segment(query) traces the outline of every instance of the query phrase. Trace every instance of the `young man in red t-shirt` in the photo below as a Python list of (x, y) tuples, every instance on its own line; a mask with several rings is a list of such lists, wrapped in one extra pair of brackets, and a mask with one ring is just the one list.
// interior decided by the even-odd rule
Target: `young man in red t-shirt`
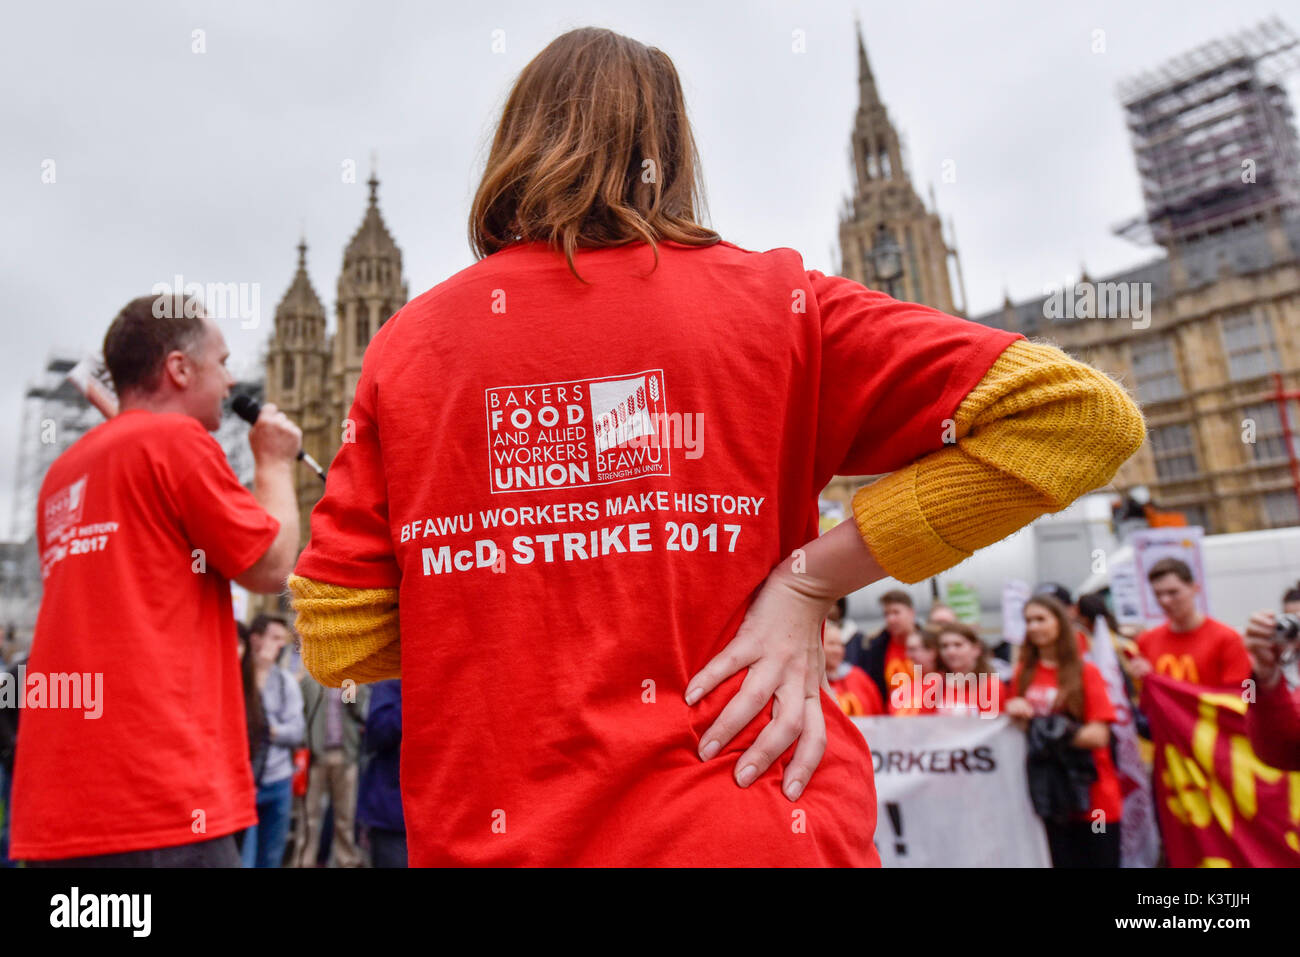
[[(223, 365), (229, 353), (219, 328), (182, 298), (148, 296), (129, 302), (107, 331), (103, 351), (121, 404), (118, 414), (81, 437), (50, 466), (39, 495), (36, 521), (44, 590), (25, 676), (12, 791), (12, 856), (36, 864), (112, 866), (239, 866), (233, 834), (257, 822), (229, 581), (261, 593), (279, 592), (295, 558), (298, 534), (292, 470), (302, 435), (275, 407), (267, 405), (249, 435), (256, 466), (253, 494), (240, 485), (214, 437), (233, 378)], [(56, 677), (67, 691), (72, 693), (52, 694)]]
[(916, 631), (916, 618), (911, 596), (904, 590), (897, 589), (886, 592), (880, 599), (885, 623), (884, 629), (872, 638), (863, 650), (859, 665), (875, 683), (885, 705), (886, 713), (894, 713), (890, 700), (896, 674), (904, 675), (910, 682), (913, 671), (913, 663), (908, 656), (906, 647), (909, 636)]
[(1251, 663), (1241, 635), (1229, 626), (1201, 614), (1195, 601), (1199, 588), (1189, 566), (1180, 559), (1169, 557), (1156, 562), (1148, 574), (1148, 580), (1168, 622), (1142, 633), (1137, 640), (1139, 656), (1129, 665), (1135, 677), (1142, 678), (1151, 672), (1205, 686), (1239, 688), (1251, 673)]

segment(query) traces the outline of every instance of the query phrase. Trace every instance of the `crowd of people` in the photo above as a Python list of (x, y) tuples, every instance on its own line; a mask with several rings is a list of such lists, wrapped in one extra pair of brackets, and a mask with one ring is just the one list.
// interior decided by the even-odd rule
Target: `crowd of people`
[(239, 631), (250, 761), (256, 786), (257, 823), (238, 836), (243, 867), (310, 867), (330, 862), (340, 867), (364, 866), (366, 844), (374, 867), (406, 867), (405, 835), (400, 798), (398, 763), (401, 735), (400, 680), (338, 688), (324, 688), (305, 669), (291, 645), (292, 633), (285, 618), (262, 614)]
[[(35, 690), (54, 676), (105, 685), (96, 715), (80, 699), (23, 714), (12, 771), (12, 854), (32, 866), (311, 866), (327, 833), (335, 862), (445, 866), (879, 866), (872, 754), (854, 724), (817, 690), (825, 679), (852, 714), (1010, 716), (1052, 746), (1104, 761), (1110, 717), (1086, 656), (1106, 617), (1063, 596), (1037, 595), (1026, 605), (1025, 638), (1017, 661), (941, 608), (919, 629), (906, 592), (886, 595), (884, 631), (868, 640), (837, 608), (821, 665), (822, 622), (836, 600), (885, 579), (918, 584), (1110, 481), (1146, 439), (1141, 410), (1118, 382), (1057, 348), (809, 269), (793, 249), (745, 250), (703, 223), (702, 172), (678, 74), (666, 53), (610, 31), (585, 27), (560, 35), (525, 66), (506, 99), (467, 222), (476, 263), (397, 309), (358, 324), (364, 355), (323, 494), (300, 535), (302, 430), (269, 401), (251, 426), (252, 488), (242, 485), (213, 436), (234, 381), (219, 320), (177, 294), (132, 299), (109, 325), (102, 351), (119, 406), (49, 465), (36, 505), (43, 590), (27, 671)], [(1225, 675), (1224, 633), (1170, 613), (1173, 634), (1138, 641), (1157, 671), (1189, 626), (1199, 630), (1190, 657), (1202, 682)], [(818, 534), (815, 499), (836, 474), (884, 476), (853, 493), (851, 520)], [(295, 619), (257, 618), (239, 643), (229, 584), (259, 595), (289, 595)], [(709, 454), (688, 455), (654, 424), (683, 414), (710, 424)], [(1110, 853), (1063, 826), (1052, 838), (1058, 862)], [(748, 510), (706, 525), (698, 501), (745, 501)], [(536, 526), (492, 534), (503, 503)], [(1099, 781), (1091, 804), (1108, 808), (1110, 790)], [(790, 824), (794, 804), (817, 834)]]
[[(1300, 767), (1300, 712), (1282, 679), (1272, 612), (1257, 613), (1244, 635), (1199, 611), (1198, 584), (1187, 562), (1168, 557), (1153, 564), (1147, 577), (1166, 620), (1150, 629), (1119, 626), (1102, 591), (1073, 598), (1063, 585), (1044, 582), (1024, 604), (1024, 637), (1018, 648), (1003, 640), (991, 647), (947, 605), (935, 602), (922, 624), (908, 591), (890, 590), (879, 598), (885, 627), (869, 638), (847, 615), (847, 602), (841, 599), (825, 621), (826, 677), (839, 706), (848, 716), (1008, 716), (1029, 734), (1031, 763), (1038, 749), (1068, 753), (1061, 767), (1084, 766), (1083, 777), (1090, 780), (1087, 805), (1075, 808), (1067, 821), (1043, 817), (1054, 866), (1119, 866), (1123, 806), (1110, 733), (1120, 705), (1134, 715), (1139, 733), (1147, 727), (1139, 708), (1142, 679), (1154, 673), (1198, 685), (1240, 691), (1254, 706), (1247, 710), (1251, 742), (1263, 760), (1284, 768)], [(1122, 701), (1116, 701), (1096, 661), (1103, 654), (1120, 667)], [(1300, 583), (1283, 596), (1283, 613), (1300, 614)]]

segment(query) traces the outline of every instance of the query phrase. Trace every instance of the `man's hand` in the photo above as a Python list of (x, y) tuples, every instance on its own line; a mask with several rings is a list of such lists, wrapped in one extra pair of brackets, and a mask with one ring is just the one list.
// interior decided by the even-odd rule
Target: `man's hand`
[(293, 464), (302, 445), (302, 431), (273, 404), (268, 403), (262, 406), (258, 419), (249, 432), (249, 440), (255, 462), (259, 466), (279, 462)]
[(1139, 655), (1129, 660), (1128, 665), (1129, 672), (1132, 677), (1139, 680), (1143, 679), (1151, 673), (1152, 669), (1151, 663), (1145, 658)]
[(1277, 646), (1273, 640), (1276, 621), (1274, 613), (1270, 611), (1258, 611), (1251, 616), (1244, 637), (1246, 649), (1251, 659), (1256, 679), (1264, 689), (1270, 689), (1276, 685), (1281, 676), (1281, 671)]
[(280, 592), (294, 566), (297, 554), (299, 533), (299, 512), (294, 486), (294, 464), (301, 445), (301, 430), (271, 403), (262, 407), (257, 421), (250, 431), (249, 438), (255, 461), (253, 494), (258, 503), (281, 525), (275, 539), (260, 558), (235, 581), (251, 591), (268, 594)]

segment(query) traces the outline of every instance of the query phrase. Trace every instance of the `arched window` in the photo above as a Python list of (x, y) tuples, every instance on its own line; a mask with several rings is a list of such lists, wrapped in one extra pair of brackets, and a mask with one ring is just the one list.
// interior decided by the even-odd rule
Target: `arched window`
[(364, 308), (358, 312), (356, 327), (356, 345), (358, 349), (363, 350), (367, 346), (370, 339), (369, 324), (369, 319)]
[(284, 391), (293, 390), (295, 379), (295, 357), (291, 355), (286, 355), (282, 357), (282, 387)]

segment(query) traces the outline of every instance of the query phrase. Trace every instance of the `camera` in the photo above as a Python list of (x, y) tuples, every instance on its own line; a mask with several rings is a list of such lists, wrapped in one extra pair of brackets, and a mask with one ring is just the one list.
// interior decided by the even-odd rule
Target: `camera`
[(1277, 616), (1275, 626), (1273, 639), (1275, 643), (1290, 647), (1294, 647), (1300, 644), (1300, 615), (1285, 613)]

